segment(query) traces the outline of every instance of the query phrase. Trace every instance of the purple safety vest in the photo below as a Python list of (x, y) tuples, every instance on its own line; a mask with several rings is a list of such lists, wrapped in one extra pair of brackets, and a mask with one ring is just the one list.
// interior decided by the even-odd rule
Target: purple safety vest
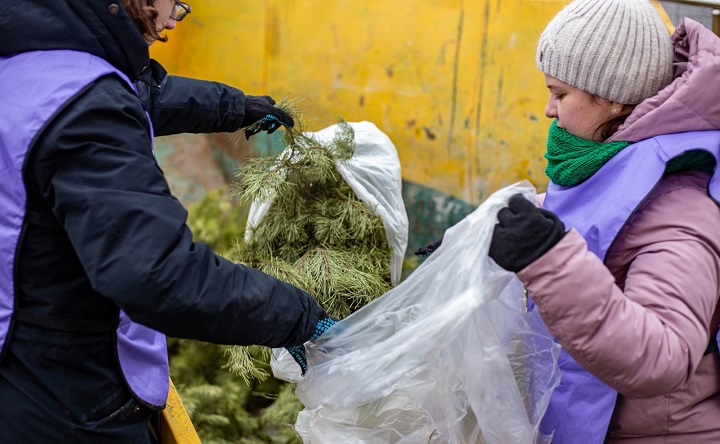
[[(720, 131), (699, 131), (659, 136), (630, 145), (618, 153), (588, 180), (574, 187), (563, 187), (551, 183), (548, 188), (543, 207), (556, 213), (568, 229), (573, 227), (585, 238), (589, 250), (603, 260), (614, 239), (634, 212), (659, 183), (665, 171), (667, 162), (689, 150), (702, 149), (710, 153), (716, 158), (716, 166), (720, 157)], [(606, 436), (616, 402), (617, 392), (584, 369), (563, 349), (558, 361), (562, 374), (560, 383), (552, 394), (549, 406), (541, 424), (541, 431), (547, 435), (554, 431), (553, 444), (581, 443), (586, 444), (602, 443)], [(720, 202), (720, 175), (717, 167), (709, 184), (709, 193), (716, 202)]]
[[(66, 50), (28, 52), (10, 57), (0, 57), (0, 179), (3, 185), (0, 189), (0, 285), (0, 349), (4, 350), (10, 340), (9, 332), (14, 306), (14, 265), (21, 231), (26, 214), (26, 193), (22, 173), (23, 166), (27, 153), (37, 134), (47, 121), (68, 101), (85, 87), (102, 76), (116, 74), (135, 90), (134, 85), (126, 76), (103, 59), (86, 53)], [(165, 407), (169, 386), (168, 357), (164, 335), (130, 320), (121, 310), (116, 334), (118, 360), (128, 387), (137, 398), (152, 408), (159, 409)]]

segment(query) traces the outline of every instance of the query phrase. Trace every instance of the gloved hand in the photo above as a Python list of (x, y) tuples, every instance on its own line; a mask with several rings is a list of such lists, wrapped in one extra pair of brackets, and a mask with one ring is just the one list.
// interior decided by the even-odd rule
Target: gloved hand
[(443, 238), (442, 236), (441, 238), (424, 246), (420, 248), (414, 252), (415, 255), (423, 257), (427, 257), (431, 254), (438, 249), (442, 242)]
[(245, 112), (245, 116), (240, 126), (241, 128), (251, 126), (259, 122), (259, 125), (251, 129), (246, 128), (245, 133), (246, 139), (262, 131), (266, 131), (270, 135), (282, 125), (289, 127), (294, 127), (294, 120), (286, 112), (279, 108), (274, 106), (276, 102), (269, 96), (256, 96), (246, 95)]
[(537, 259), (559, 242), (565, 234), (565, 228), (563, 223), (555, 214), (550, 211), (538, 208), (519, 193), (510, 198), (508, 207), (501, 209), (498, 213), (498, 223), (495, 225), (488, 255), (499, 265), (509, 271), (518, 272)]
[[(338, 321), (323, 312), (315, 327), (313, 334), (309, 340), (313, 340), (318, 338)], [(304, 375), (307, 370), (306, 352), (303, 344), (285, 348), (301, 367), (301, 374)]]

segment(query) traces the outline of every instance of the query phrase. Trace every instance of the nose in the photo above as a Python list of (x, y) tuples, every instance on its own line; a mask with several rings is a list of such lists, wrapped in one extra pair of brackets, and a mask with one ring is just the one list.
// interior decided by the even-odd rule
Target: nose
[(545, 116), (550, 119), (557, 118), (557, 109), (553, 100), (553, 97), (551, 93), (548, 98), (544, 112)]

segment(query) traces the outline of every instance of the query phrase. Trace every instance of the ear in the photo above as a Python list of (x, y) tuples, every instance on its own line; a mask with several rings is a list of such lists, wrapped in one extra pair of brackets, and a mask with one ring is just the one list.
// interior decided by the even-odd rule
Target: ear
[(625, 110), (626, 105), (623, 104), (618, 102), (608, 101), (608, 106), (612, 115), (614, 116), (619, 115)]

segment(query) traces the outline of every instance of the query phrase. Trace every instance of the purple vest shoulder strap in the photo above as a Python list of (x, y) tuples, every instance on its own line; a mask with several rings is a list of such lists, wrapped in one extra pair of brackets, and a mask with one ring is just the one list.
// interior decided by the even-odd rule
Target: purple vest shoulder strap
[[(14, 274), (14, 263), (26, 210), (26, 193), (22, 173), (25, 157), (34, 139), (45, 123), (73, 97), (85, 87), (102, 76), (115, 73), (134, 89), (132, 82), (121, 72), (102, 59), (89, 54), (75, 51), (60, 50), (30, 52), (0, 59), (0, 95), (2, 102), (0, 109), (0, 177), (4, 183), (0, 190), (0, 240), (0, 348), (4, 348), (10, 339), (9, 332), (13, 312), (15, 291)], [(153, 408), (164, 407), (167, 397), (169, 382), (166, 343), (163, 335), (144, 326), (134, 323), (121, 310), (117, 338), (117, 348), (120, 365), (129, 388), (141, 400)]]
[[(589, 250), (603, 260), (615, 238), (630, 217), (661, 180), (668, 161), (690, 150), (701, 149), (710, 152), (715, 158), (717, 163), (720, 158), (720, 131), (702, 131), (659, 136), (629, 146), (615, 156), (588, 180), (574, 187), (562, 187), (550, 183), (543, 206), (559, 215), (568, 229), (574, 227), (585, 238)], [(553, 444), (579, 443), (590, 444), (603, 442), (609, 426), (617, 397), (617, 392), (579, 366), (563, 348), (558, 363), (562, 373), (560, 383), (551, 396), (550, 404), (541, 424), (541, 430), (548, 434), (554, 431)], [(720, 202), (720, 176), (717, 167), (709, 184), (709, 192), (716, 202)]]

